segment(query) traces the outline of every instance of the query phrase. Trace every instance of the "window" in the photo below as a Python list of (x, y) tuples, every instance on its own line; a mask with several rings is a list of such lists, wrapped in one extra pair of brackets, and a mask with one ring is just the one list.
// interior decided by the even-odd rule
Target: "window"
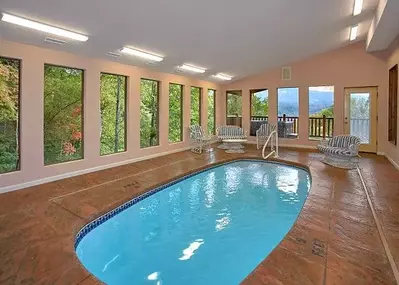
[(127, 78), (126, 76), (116, 75), (104, 73), (101, 73), (100, 82), (100, 102), (101, 124), (101, 141), (100, 155), (106, 155), (126, 151), (126, 112)]
[(159, 145), (159, 82), (157, 81), (145, 79), (141, 79), (141, 95), (140, 118), (140, 147), (143, 148)]
[(0, 58), (0, 173), (4, 173), (19, 170), (20, 168), (20, 155), (19, 142), (20, 138), (19, 134), (20, 90), (20, 60), (7, 58)]
[(256, 136), (256, 132), (262, 124), (268, 121), (268, 89), (258, 89), (256, 90), (251, 90), (250, 93), (250, 136)]
[(183, 140), (183, 128), (182, 130), (183, 122), (183, 87), (182, 85), (170, 83), (169, 86), (169, 142), (179, 142)]
[(83, 158), (83, 82), (84, 74), (83, 70), (66, 67), (62, 67), (45, 64), (44, 69), (44, 161), (45, 165), (49, 165)]
[(191, 87), (191, 125), (201, 125), (201, 97), (202, 89), (198, 87)]
[(233, 125), (242, 126), (242, 93), (239, 89), (239, 91), (227, 91), (226, 94), (226, 116), (227, 114), (226, 123), (228, 125)]
[(278, 88), (277, 92), (278, 106), (278, 111), (277, 109), (278, 117), (278, 133), (279, 137), (295, 139), (298, 138), (299, 122), (299, 88)]
[(389, 70), (389, 99), (388, 132), (388, 141), (397, 146), (398, 126), (398, 65), (396, 65)]
[(216, 110), (216, 104), (215, 106), (216, 98), (216, 91), (211, 89), (208, 89), (208, 123), (207, 127), (208, 131), (208, 134), (213, 135), (215, 134), (216, 128), (215, 120)]
[(309, 130), (308, 134), (310, 139), (315, 139), (330, 138), (333, 136), (334, 124), (334, 86), (318, 86), (314, 87), (309, 87), (308, 91), (309, 99), (309, 122), (308, 126)]

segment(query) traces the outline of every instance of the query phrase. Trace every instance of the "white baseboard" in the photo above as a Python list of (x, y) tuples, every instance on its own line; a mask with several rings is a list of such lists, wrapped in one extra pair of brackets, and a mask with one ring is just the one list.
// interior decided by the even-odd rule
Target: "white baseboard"
[(385, 154), (385, 156), (395, 168), (399, 171), (399, 164), (395, 162), (392, 158)]
[(385, 156), (385, 152), (377, 152), (377, 155), (384, 156)]
[(187, 147), (181, 148), (174, 150), (169, 151), (155, 154), (136, 158), (121, 161), (109, 164), (99, 166), (91, 168), (75, 171), (53, 176), (27, 182), (19, 184), (13, 185), (8, 186), (0, 188), (0, 194), (13, 191), (19, 190), (25, 188), (30, 187), (63, 179), (85, 174), (115, 167), (132, 163), (157, 157), (175, 153), (191, 149), (191, 145)]

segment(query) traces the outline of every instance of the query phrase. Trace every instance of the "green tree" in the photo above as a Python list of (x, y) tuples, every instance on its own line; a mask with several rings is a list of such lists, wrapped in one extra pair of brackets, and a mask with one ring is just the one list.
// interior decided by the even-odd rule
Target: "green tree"
[(169, 142), (177, 142), (182, 141), (182, 129), (183, 107), (183, 86), (178, 84), (171, 83), (169, 86)]
[(232, 92), (227, 92), (227, 116), (242, 116), (242, 100), (241, 91), (230, 91)]
[(268, 97), (266, 91), (258, 91), (260, 92), (255, 92), (251, 94), (251, 115), (254, 116), (268, 116)]
[(100, 83), (101, 81), (100, 101), (101, 123), (101, 146), (100, 153), (103, 155), (125, 151), (126, 149), (125, 133), (126, 109), (126, 77), (124, 76), (101, 73)]
[(19, 78), (20, 62), (21, 61), (7, 58), (0, 58), (0, 173), (3, 173), (17, 170), (20, 168), (19, 155)]
[(158, 113), (159, 111), (159, 82), (154, 80), (142, 79), (141, 82), (141, 94), (140, 117), (140, 144), (141, 148), (159, 145)]
[(208, 133), (211, 135), (215, 134), (215, 128), (216, 130), (215, 121), (215, 102), (216, 92), (217, 91), (210, 89), (208, 91), (208, 127), (207, 125)]
[(191, 108), (191, 125), (201, 125), (200, 109), (201, 103), (201, 88), (197, 87), (191, 87), (191, 104), (190, 102)]
[(44, 159), (45, 165), (74, 160), (83, 158), (83, 122), (82, 118), (83, 84), (83, 71), (78, 69), (45, 65), (44, 70)]

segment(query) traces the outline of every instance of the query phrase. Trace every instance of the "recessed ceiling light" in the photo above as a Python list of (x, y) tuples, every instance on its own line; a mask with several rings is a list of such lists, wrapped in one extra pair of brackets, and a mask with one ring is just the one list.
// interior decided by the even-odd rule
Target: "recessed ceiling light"
[(207, 70), (205, 68), (199, 67), (189, 64), (184, 64), (180, 66), (177, 68), (181, 68), (180, 69), (192, 72), (199, 73), (203, 73)]
[(156, 61), (158, 62), (163, 60), (163, 57), (144, 51), (132, 48), (124, 47), (121, 50), (121, 52), (139, 57), (147, 59), (152, 61)]
[(361, 14), (363, 5), (363, 0), (355, 0), (353, 8), (353, 16), (355, 16)]
[(352, 41), (356, 39), (357, 37), (358, 25), (354, 25), (356, 26), (352, 26), (350, 30), (350, 41)]
[(213, 77), (223, 80), (230, 80), (234, 77), (226, 74), (220, 73), (219, 73), (215, 75), (213, 75)]
[(59, 28), (47, 25), (26, 19), (15, 16), (8, 14), (4, 13), (1, 15), (3, 15), (1, 20), (5, 22), (12, 23), (21, 26), (44, 32), (71, 39), (84, 42), (88, 40), (88, 37), (74, 32), (69, 31)]

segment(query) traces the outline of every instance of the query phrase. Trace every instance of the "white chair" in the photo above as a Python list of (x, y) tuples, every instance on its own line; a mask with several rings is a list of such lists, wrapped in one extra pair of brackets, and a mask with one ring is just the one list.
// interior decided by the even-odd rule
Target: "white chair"
[(212, 137), (205, 134), (201, 126), (197, 125), (193, 125), (189, 127), (190, 133), (190, 137), (192, 141), (192, 146), (191, 151), (195, 153), (201, 154), (204, 151), (210, 150), (210, 144)]
[(348, 169), (352, 169), (357, 167), (358, 157), (359, 157), (358, 153), (361, 142), (360, 138), (355, 136), (347, 135), (340, 135), (334, 137), (328, 141), (322, 141), (318, 148), (325, 156), (323, 162), (329, 165), (340, 168)]
[[(272, 132), (276, 130), (276, 125), (265, 123), (266, 124), (262, 124), (256, 132), (256, 135), (257, 149), (260, 149), (264, 144)], [(271, 143), (274, 144), (273, 143), (273, 139)], [(273, 145), (272, 144), (272, 149), (273, 147)]]

